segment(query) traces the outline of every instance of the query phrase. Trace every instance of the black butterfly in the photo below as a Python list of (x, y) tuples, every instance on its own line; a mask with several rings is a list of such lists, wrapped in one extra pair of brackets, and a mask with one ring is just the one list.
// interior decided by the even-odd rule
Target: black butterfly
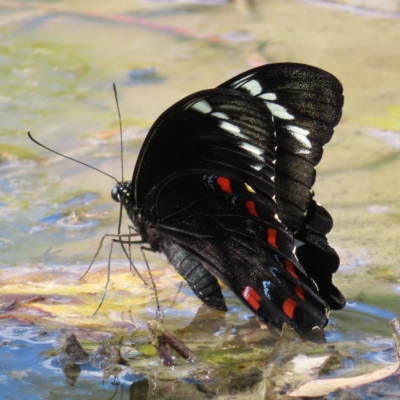
[(314, 167), (321, 159), (324, 145), (331, 139), (334, 127), (340, 120), (343, 103), (342, 85), (334, 76), (320, 69), (306, 65), (290, 63), (280, 63), (262, 66), (243, 73), (213, 89), (198, 92), (183, 99), (164, 112), (152, 126), (142, 146), (131, 181), (119, 183), (112, 191), (113, 200), (122, 202), (143, 243), (148, 243), (153, 251), (163, 252), (205, 305), (225, 311), (226, 307), (217, 278), (224, 282), (261, 320), (281, 327), (285, 321), (299, 332), (327, 325), (327, 310), (344, 308), (345, 299), (332, 283), (332, 274), (338, 270), (339, 258), (327, 242), (326, 235), (332, 228), (332, 219), (328, 212), (314, 201), (312, 188), (316, 174)]

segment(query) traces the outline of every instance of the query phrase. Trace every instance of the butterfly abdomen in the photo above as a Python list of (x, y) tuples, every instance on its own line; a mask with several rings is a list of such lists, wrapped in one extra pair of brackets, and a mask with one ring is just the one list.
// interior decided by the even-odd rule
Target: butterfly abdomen
[(167, 257), (168, 261), (173, 265), (178, 273), (183, 277), (200, 300), (208, 306), (218, 310), (226, 311), (227, 309), (224, 298), (221, 292), (221, 289), (217, 280), (202, 264), (197, 257), (170, 239), (164, 239), (163, 244), (163, 252)]

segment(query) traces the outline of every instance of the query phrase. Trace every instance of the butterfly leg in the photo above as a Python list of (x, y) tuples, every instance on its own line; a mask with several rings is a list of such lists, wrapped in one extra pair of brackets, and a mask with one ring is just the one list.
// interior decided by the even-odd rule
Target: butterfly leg
[[(110, 280), (111, 260), (112, 252), (114, 243), (120, 243), (131, 264), (140, 277), (147, 287), (148, 285), (143, 278), (136, 269), (133, 264), (131, 259), (128, 255), (123, 245), (124, 243), (129, 245), (134, 244), (139, 242), (123, 241), (120, 237), (128, 237), (129, 239), (133, 235), (127, 234), (117, 234), (119, 235), (106, 234), (101, 241), (98, 249), (93, 260), (84, 275), (80, 279), (84, 277), (90, 269), (100, 250), (103, 243), (105, 237), (108, 236), (115, 237), (116, 235), (120, 239), (112, 239), (110, 247), (109, 258), (108, 257), (107, 279), (106, 284), (103, 293), (102, 298), (98, 306), (93, 315), (95, 315), (101, 307), (105, 299), (106, 294)], [(157, 293), (156, 298), (158, 308), (159, 310), (158, 302)], [(154, 284), (151, 274), (150, 276)], [(147, 259), (146, 264), (147, 266)]]
[[(108, 262), (107, 275), (107, 279), (105, 287), (103, 293), (102, 298), (97, 308), (93, 314), (93, 315), (97, 315), (96, 314), (101, 307), (105, 299), (106, 294), (110, 280), (111, 259), (112, 252), (114, 241), (113, 239), (111, 242), (109, 255)], [(93, 262), (92, 262), (87, 271), (89, 270)], [(86, 271), (85, 275), (87, 273)], [(104, 239), (105, 235), (103, 238)]]
[[(133, 244), (141, 244), (141, 241), (137, 242), (126, 241), (119, 239), (112, 239), (110, 249), (108, 261), (107, 278), (106, 284), (104, 289), (102, 298), (98, 306), (93, 315), (95, 315), (101, 307), (104, 301), (110, 280), (111, 259), (112, 251), (114, 243), (120, 243), (121, 245), (126, 244), (130, 245)], [(144, 250), (153, 251), (152, 249), (142, 246), (140, 246), (140, 249), (144, 258), (152, 283), (155, 295), (155, 298), (158, 312), (160, 311), (159, 300), (158, 301), (157, 289), (149, 266), (145, 255)], [(106, 235), (102, 238), (102, 242), (106, 236), (128, 237), (130, 239), (131, 235), (127, 234), (121, 235)], [(85, 274), (82, 276), (85, 276), (88, 271), (93, 263), (92, 262)], [(128, 255), (125, 249), (125, 253), (128, 257)], [(132, 265), (132, 262), (129, 257), (129, 259)], [(140, 275), (139, 273), (140, 278), (144, 281)], [(97, 256), (98, 251), (95, 255)]]
[(200, 300), (206, 305), (217, 310), (227, 311), (226, 303), (217, 280), (203, 265), (197, 257), (171, 240), (165, 239), (169, 242), (164, 251), (169, 261), (175, 268), (178, 273), (185, 279), (189, 286)]
[[(157, 290), (153, 276), (146, 257), (144, 251), (156, 252), (152, 249), (141, 245), (140, 248), (143, 257), (150, 277), (155, 295), (155, 297), (157, 308), (157, 312), (160, 312), (160, 308)], [(124, 244), (129, 244), (129, 253), (131, 244), (142, 244), (142, 241), (136, 241), (132, 242), (129, 240), (128, 241), (119, 239), (112, 239), (112, 242), (116, 242), (121, 244), (121, 246), (129, 260), (131, 264), (141, 279), (145, 282), (142, 276), (138, 272), (134, 266), (131, 260), (130, 256), (123, 245)], [(128, 237), (128, 240), (132, 236), (138, 236), (135, 234), (127, 234), (123, 235), (114, 235), (121, 237)], [(149, 285), (146, 283), (147, 287)], [(108, 286), (108, 280), (107, 283)]]
[(157, 308), (157, 312), (160, 312), (160, 306), (157, 291), (156, 285), (154, 281), (153, 276), (150, 269), (147, 259), (144, 252), (145, 250), (148, 251), (155, 252), (151, 248), (140, 246), (140, 249), (141, 251), (147, 267), (152, 284), (155, 295), (156, 304)]
[[(79, 279), (83, 279), (87, 274), (91, 268), (97, 257), (103, 245), (104, 239), (107, 237), (116, 237), (120, 238), (129, 237), (127, 238), (138, 236), (138, 234), (134, 233), (127, 234), (108, 234), (104, 235), (100, 241), (98, 248), (90, 264), (85, 272)], [(113, 241), (119, 242), (126, 256), (130, 263), (131, 270), (134, 270), (139, 277), (146, 286), (148, 286), (148, 284), (141, 275), (134, 265), (130, 256), (124, 246), (124, 243), (129, 245), (130, 250), (130, 245), (142, 243), (141, 241), (137, 241), (133, 242), (129, 241), (125, 241), (113, 239)]]

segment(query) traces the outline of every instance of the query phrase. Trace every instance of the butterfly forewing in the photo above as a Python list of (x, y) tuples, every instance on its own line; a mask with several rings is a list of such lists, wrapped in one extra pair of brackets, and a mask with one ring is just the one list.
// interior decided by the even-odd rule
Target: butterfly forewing
[[(294, 232), (300, 228), (304, 221), (304, 215), (311, 200), (310, 190), (315, 180), (315, 172), (314, 168), (322, 156), (323, 147), (331, 138), (334, 127), (340, 119), (342, 113), (343, 99), (343, 90), (341, 84), (334, 76), (320, 69), (306, 65), (290, 63), (268, 65), (256, 68), (240, 75), (219, 86), (234, 89), (250, 94), (265, 104), (273, 115), (276, 129), (278, 149), (276, 159), (276, 173), (277, 205), (280, 217), (283, 223)], [(295, 195), (290, 194), (290, 190), (284, 189), (293, 185), (297, 185), (298, 189)], [(299, 169), (303, 172), (302, 177), (295, 173)]]
[[(264, 160), (261, 149), (265, 148), (270, 153), (270, 157), (274, 156), (273, 147), (266, 143), (275, 143), (274, 135), (266, 135), (264, 130), (273, 131), (274, 127), (269, 113), (260, 114), (260, 106), (249, 97), (229, 90), (217, 89), (200, 92), (179, 102), (162, 114), (154, 124), (144, 143), (136, 165), (133, 178), (135, 201), (138, 206), (142, 205), (145, 197), (149, 191), (166, 177), (176, 172), (183, 171), (188, 168), (204, 167), (205, 163), (223, 163), (225, 159), (236, 160), (238, 165), (232, 166), (232, 170), (238, 171), (242, 157), (253, 159), (253, 164), (263, 164)], [(250, 141), (253, 145), (246, 145)]]
[(344, 298), (332, 283), (332, 275), (339, 268), (339, 259), (335, 251), (329, 246), (326, 236), (332, 226), (332, 219), (327, 211), (322, 207), (317, 205), (312, 198), (314, 194), (312, 190), (316, 175), (315, 168), (322, 156), (324, 145), (330, 141), (334, 128), (339, 121), (342, 114), (343, 100), (343, 87), (334, 76), (320, 69), (306, 65), (291, 63), (282, 63), (263, 66), (246, 72), (219, 86), (235, 89), (253, 96), (265, 105), (273, 113), (278, 147), (276, 153), (276, 176), (275, 183), (277, 210), (279, 217), (285, 226), (289, 228), (301, 245), (296, 254), (310, 277), (316, 281), (322, 295), (333, 309), (341, 309), (345, 303)]

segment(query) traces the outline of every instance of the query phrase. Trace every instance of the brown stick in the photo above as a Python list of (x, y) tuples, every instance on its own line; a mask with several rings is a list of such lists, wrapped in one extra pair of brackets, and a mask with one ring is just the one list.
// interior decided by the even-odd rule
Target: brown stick
[(149, 330), (150, 335), (150, 339), (152, 343), (156, 348), (162, 362), (166, 365), (175, 365), (174, 359), (168, 350), (166, 345), (168, 344), (180, 355), (187, 361), (191, 363), (195, 363), (197, 361), (194, 355), (190, 349), (178, 338), (171, 332), (165, 329), (162, 324), (158, 322), (153, 320), (154, 321), (148, 321), (147, 323)]

